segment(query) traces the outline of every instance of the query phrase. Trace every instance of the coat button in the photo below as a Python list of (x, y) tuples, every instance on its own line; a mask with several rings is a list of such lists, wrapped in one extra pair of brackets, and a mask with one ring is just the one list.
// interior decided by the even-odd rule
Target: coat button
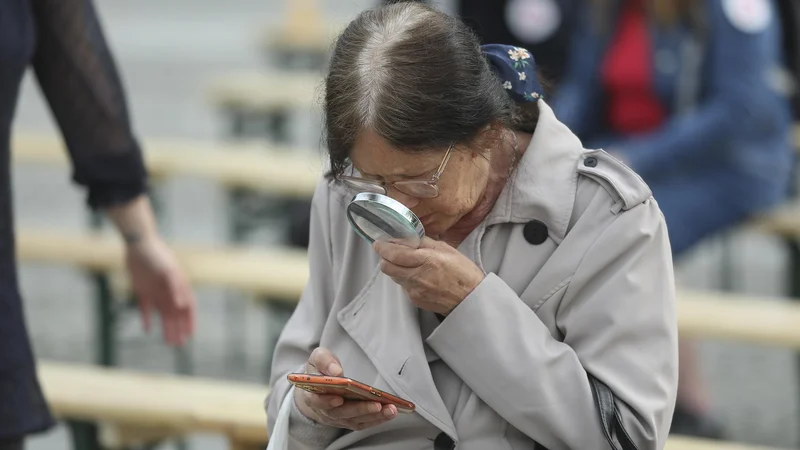
[(526, 241), (533, 245), (539, 245), (545, 242), (548, 237), (548, 230), (546, 225), (542, 222), (538, 220), (533, 220), (524, 225), (523, 231), (523, 235)]
[(442, 432), (436, 438), (434, 442), (434, 450), (452, 450), (456, 448), (454, 441), (446, 433)]
[(588, 157), (584, 159), (584, 165), (588, 167), (596, 167), (598, 162), (597, 158), (593, 157)]

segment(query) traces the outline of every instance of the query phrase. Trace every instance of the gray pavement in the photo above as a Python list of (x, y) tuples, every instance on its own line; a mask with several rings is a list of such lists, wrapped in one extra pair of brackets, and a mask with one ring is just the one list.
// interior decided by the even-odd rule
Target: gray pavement
[[(140, 136), (171, 136), (204, 139), (222, 139), (225, 125), (207, 100), (205, 88), (210, 77), (234, 70), (263, 68), (265, 60), (254, 44), (258, 31), (281, 20), (285, 2), (276, 0), (169, 0), (98, 0), (98, 6), (126, 85), (135, 126)], [(736, 440), (787, 447), (797, 446), (799, 417), (796, 363), (792, 352), (730, 343), (702, 342), (701, 351), (704, 368), (719, 416)], [(64, 361), (91, 362), (94, 347), (92, 287), (83, 274), (72, 269), (24, 265), (20, 274), (30, 332), (38, 357)], [(197, 290), (199, 304), (198, 331), (192, 349), (198, 375), (256, 382), (263, 382), (266, 330), (273, 325), (258, 303), (237, 300), (232, 294), (213, 289)], [(68, 230), (86, 227), (83, 193), (70, 183), (68, 173), (54, 168), (26, 166), (14, 168), (16, 219), (18, 226), (58, 226)], [(166, 208), (161, 230), (171, 238), (186, 242), (221, 242), (226, 240), (226, 198), (215, 185), (199, 180), (185, 179), (169, 182), (161, 190)], [(744, 292), (781, 295), (786, 279), (786, 256), (779, 242), (769, 237), (737, 232), (733, 237), (735, 287)], [(160, 344), (158, 333), (143, 334), (137, 316), (133, 314), (122, 323), (122, 366), (144, 370), (171, 371), (175, 365), (172, 352)], [(719, 286), (720, 242), (712, 240), (677, 265), (682, 286), (713, 288)], [(26, 77), (14, 129), (22, 131), (55, 131), (52, 119), (31, 76)], [(328, 17), (344, 21), (371, 2), (367, 0), (320, 0)], [(69, 436), (63, 427), (31, 440), (30, 450), (69, 449)], [(224, 449), (226, 443), (218, 437), (200, 435), (190, 438), (193, 450)], [(317, 148), (319, 130), (305, 130), (302, 119), (293, 134), (298, 144)], [(260, 245), (276, 239), (275, 233), (261, 233), (253, 245)]]

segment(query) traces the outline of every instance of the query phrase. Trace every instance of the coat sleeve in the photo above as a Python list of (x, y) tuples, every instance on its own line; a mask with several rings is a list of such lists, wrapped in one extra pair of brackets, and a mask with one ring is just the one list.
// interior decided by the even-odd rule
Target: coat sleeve
[(639, 450), (662, 449), (666, 441), (677, 391), (677, 330), (674, 306), (674, 280), (666, 227), (657, 204), (652, 199), (616, 216), (587, 251), (563, 293), (556, 317), (563, 341), (555, 339), (533, 311), (496, 275), (490, 274), (444, 321), (429, 338), (429, 344), (481, 399), (518, 430), (550, 450), (609, 448), (594, 399), (589, 375), (604, 383), (615, 396), (624, 427)]
[(62, 133), (71, 159), (74, 181), (88, 189), (88, 205), (94, 208), (104, 208), (129, 201), (147, 192), (147, 175), (140, 146), (134, 136), (128, 113), (124, 89), (93, 4), (91, 0), (33, 0), (31, 4), (37, 26), (37, 43), (32, 63), (38, 82)]
[(693, 160), (710, 158), (709, 152), (746, 138), (788, 132), (788, 102), (772, 86), (770, 77), (779, 67), (779, 22), (771, 1), (765, 1), (766, 7), (772, 9), (770, 23), (765, 29), (755, 32), (745, 32), (733, 25), (722, 9), (722, 0), (708, 1), (709, 9), (709, 33), (707, 54), (709, 73), (703, 85), (706, 93), (694, 111), (673, 116), (657, 131), (627, 140), (618, 148), (608, 149), (620, 154), (630, 166), (644, 177), (660, 172), (678, 162), (689, 163)]
[[(323, 180), (318, 186), (312, 199), (309, 244), (309, 279), (295, 310), (283, 329), (276, 346), (271, 371), (271, 391), (266, 401), (268, 434), (272, 432), (281, 404), (291, 387), (286, 378), (289, 373), (305, 371), (305, 365), (312, 351), (319, 346), (323, 329), (332, 307), (333, 285), (333, 272), (329, 209), (330, 195), (327, 181)], [(317, 424), (301, 416), (298, 409), (293, 407), (290, 423), (291, 448), (300, 450), (324, 448), (340, 434), (341, 430)]]

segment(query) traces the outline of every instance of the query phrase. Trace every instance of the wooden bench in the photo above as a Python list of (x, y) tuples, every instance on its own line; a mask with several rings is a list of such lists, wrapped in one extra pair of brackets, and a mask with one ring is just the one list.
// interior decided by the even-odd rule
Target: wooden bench
[[(315, 118), (320, 114), (317, 105), (321, 105), (324, 92), (324, 81), (320, 73), (310, 72), (297, 73), (276, 71), (272, 72), (252, 72), (234, 73), (215, 78), (210, 81), (207, 95), (210, 102), (224, 114), (229, 123), (230, 134), (236, 138), (264, 135), (276, 142), (286, 143), (290, 140), (289, 124), (293, 114), (302, 112), (311, 113)], [(250, 132), (251, 128), (257, 131)]]
[(684, 290), (678, 292), (677, 308), (679, 329), (682, 337), (692, 337), (731, 340), (754, 344), (796, 349), (800, 349), (800, 304), (776, 299), (756, 296), (716, 292), (707, 292)]
[[(800, 305), (761, 297), (685, 290), (678, 293), (678, 320), (681, 333), (687, 336), (741, 341), (758, 344), (800, 349)], [(289, 309), (293, 307), (305, 286), (308, 276), (308, 263), (306, 252), (282, 249), (254, 250), (230, 248), (190, 247), (177, 244), (173, 247), (191, 282), (197, 286), (213, 286), (230, 288), (278, 303)], [(21, 262), (72, 265), (96, 272), (120, 271), (123, 264), (123, 247), (117, 238), (91, 234), (62, 233), (50, 231), (22, 229), (17, 233), (17, 254)]]
[[(145, 443), (197, 432), (221, 434), (227, 437), (231, 450), (263, 449), (267, 442), (266, 419), (263, 403), (269, 391), (266, 387), (252, 384), (114, 369), (43, 361), (38, 366), (40, 380), (47, 400), (55, 415), (75, 425), (86, 422), (109, 426), (104, 443), (110, 447)], [(666, 450), (769, 450), (765, 447), (698, 439), (679, 436), (670, 436)]]
[[(312, 150), (250, 142), (210, 144), (205, 142), (182, 139), (149, 139), (143, 142), (146, 163), (153, 180), (158, 182), (177, 177), (200, 177), (216, 182), (225, 189), (230, 210), (227, 214), (229, 233), (233, 240), (239, 242), (251, 231), (278, 217), (286, 217), (295, 208), (306, 208), (327, 163), (321, 154), (314, 155)], [(68, 160), (64, 146), (59, 136), (48, 134), (26, 133), (14, 133), (12, 144), (14, 162), (18, 164), (45, 164), (66, 166)], [(157, 214), (161, 203), (158, 189), (150, 192)], [(291, 232), (287, 229), (287, 241)]]
[[(800, 349), (800, 306), (771, 299), (711, 292), (681, 291), (678, 295), (678, 320), (681, 333), (686, 336), (734, 340), (758, 344)], [(307, 259), (303, 252), (280, 250), (264, 251), (175, 246), (176, 255), (184, 266), (191, 281), (196, 285), (223, 286), (278, 300), (289, 309), (293, 307), (307, 280)], [(79, 235), (22, 229), (18, 232), (17, 252), (21, 262), (77, 265), (91, 271), (114, 271), (122, 268), (122, 247), (117, 239), (98, 235)], [(756, 448), (677, 438), (667, 448), (675, 450), (730, 449)], [(126, 425), (140, 435), (156, 437), (175, 433), (176, 427), (168, 420), (148, 434), (136, 429), (149, 423), (134, 422)], [(115, 419), (125, 416), (126, 412), (117, 412), (112, 415), (104, 414)], [(123, 437), (132, 434), (123, 427), (121, 432)], [(97, 417), (77, 415), (82, 419), (93, 419)], [(267, 364), (271, 363), (269, 354)]]
[(794, 238), (800, 237), (800, 209), (794, 207), (784, 206), (759, 216), (748, 225), (754, 230), (771, 234), (783, 237)]
[(285, 0), (285, 4), (287, 9), (285, 18), (277, 24), (271, 24), (259, 32), (258, 45), (269, 55), (276, 57), (279, 66), (289, 69), (320, 69), (327, 61), (331, 46), (338, 33), (344, 28), (343, 24), (332, 23), (325, 19), (319, 6), (317, 0)]
[[(172, 139), (148, 139), (142, 143), (148, 170), (155, 179), (183, 176), (200, 177), (215, 181), (228, 188), (240, 188), (299, 199), (308, 199), (313, 193), (324, 166), (322, 155), (314, 156), (312, 150), (298, 149), (277, 145), (266, 145), (262, 143), (246, 142), (226, 144), (211, 144), (199, 141)], [(11, 146), (14, 163), (41, 164), (65, 166), (68, 160), (66, 151), (60, 135), (18, 132), (13, 134)]]
[(214, 433), (226, 436), (232, 450), (265, 448), (267, 442), (266, 417), (263, 404), (270, 389), (260, 385), (190, 377), (148, 373), (45, 361), (38, 364), (39, 376), (45, 396), (53, 412), (58, 418), (71, 422), (73, 433), (80, 433), (82, 423), (107, 425), (103, 439), (109, 447), (147, 443), (195, 432)]
[(703, 439), (681, 436), (670, 436), (664, 450), (778, 450), (770, 447), (749, 445), (747, 444)]
[[(190, 282), (197, 287), (203, 286), (225, 288), (247, 294), (262, 301), (268, 317), (284, 321), (294, 308), (308, 277), (307, 254), (303, 251), (276, 248), (267, 250), (176, 245), (172, 247)], [(16, 249), (18, 260), (26, 264), (64, 265), (85, 270), (93, 278), (96, 289), (96, 305), (97, 363), (104, 365), (115, 366), (118, 353), (115, 324), (120, 312), (118, 306), (120, 289), (114, 290), (112, 280), (123, 280), (124, 247), (118, 238), (94, 233), (70, 233), (42, 230), (20, 229), (17, 233)], [(280, 330), (273, 327), (267, 340), (264, 370), (268, 378), (273, 352)], [(178, 349), (176, 356), (177, 370), (182, 373), (192, 373), (191, 359), (185, 349)], [(123, 282), (123, 292), (128, 292)]]
[[(265, 250), (178, 245), (171, 246), (191, 283), (196, 286), (209, 286), (233, 289), (260, 297), (294, 305), (308, 277), (308, 262), (306, 252), (279, 248)], [(124, 248), (119, 238), (93, 233), (69, 233), (41, 230), (20, 229), (16, 236), (18, 261), (75, 266), (94, 272), (110, 272), (121, 271), (124, 267)]]

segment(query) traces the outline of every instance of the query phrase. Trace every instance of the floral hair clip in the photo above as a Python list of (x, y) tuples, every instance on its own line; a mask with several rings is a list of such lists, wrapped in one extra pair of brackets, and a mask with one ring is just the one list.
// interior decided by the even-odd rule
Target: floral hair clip
[(518, 102), (534, 102), (543, 98), (543, 90), (537, 76), (535, 59), (527, 49), (513, 46), (498, 44), (486, 44), (481, 47), (488, 60), (501, 81), (503, 86), (514, 100)]

